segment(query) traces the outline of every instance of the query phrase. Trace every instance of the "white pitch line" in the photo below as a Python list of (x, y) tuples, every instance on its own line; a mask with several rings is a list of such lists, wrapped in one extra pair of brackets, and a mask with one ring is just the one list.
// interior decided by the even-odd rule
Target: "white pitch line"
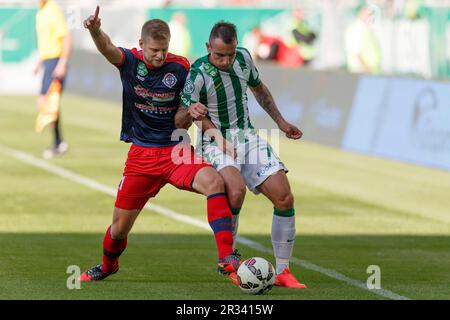
[[(116, 189), (107, 186), (89, 178), (77, 174), (61, 167), (52, 164), (46, 161), (24, 152), (10, 148), (4, 145), (0, 144), (0, 152), (6, 155), (17, 159), (32, 166), (36, 167), (87, 187), (114, 197), (116, 196)], [(291, 262), (300, 266), (306, 269), (314, 271), (350, 285), (393, 300), (409, 300), (409, 298), (397, 294), (391, 291), (384, 289), (368, 289), (366, 283), (348, 277), (334, 270), (325, 268), (304, 260), (292, 257)], [(174, 211), (168, 208), (153, 204), (147, 204), (145, 208), (152, 211), (169, 218), (207, 230), (211, 231), (209, 224), (180, 213)], [(255, 250), (269, 254), (273, 254), (272, 249), (265, 247), (259, 243), (244, 237), (240, 236), (236, 239), (240, 243)]]

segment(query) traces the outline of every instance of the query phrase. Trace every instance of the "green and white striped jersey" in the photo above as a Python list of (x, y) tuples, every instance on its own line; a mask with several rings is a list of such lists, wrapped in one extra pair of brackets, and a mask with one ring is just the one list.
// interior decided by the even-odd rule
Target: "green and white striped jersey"
[(224, 135), (227, 129), (253, 129), (249, 117), (247, 102), (247, 90), (248, 86), (254, 87), (260, 84), (259, 74), (250, 54), (245, 48), (238, 47), (235, 60), (232, 66), (226, 71), (221, 71), (210, 63), (207, 56), (197, 59), (191, 67), (181, 97), (181, 103), (187, 109), (192, 103), (199, 102), (208, 107), (208, 116), (217, 128), (221, 130)]

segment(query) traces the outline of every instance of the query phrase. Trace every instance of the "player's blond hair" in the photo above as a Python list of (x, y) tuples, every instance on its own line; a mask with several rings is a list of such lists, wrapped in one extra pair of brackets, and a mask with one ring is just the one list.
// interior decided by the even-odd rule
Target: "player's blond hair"
[(158, 19), (151, 19), (146, 22), (142, 27), (141, 34), (141, 38), (144, 39), (147, 37), (150, 37), (155, 40), (164, 40), (169, 41), (170, 39), (170, 30), (168, 25), (165, 21)]

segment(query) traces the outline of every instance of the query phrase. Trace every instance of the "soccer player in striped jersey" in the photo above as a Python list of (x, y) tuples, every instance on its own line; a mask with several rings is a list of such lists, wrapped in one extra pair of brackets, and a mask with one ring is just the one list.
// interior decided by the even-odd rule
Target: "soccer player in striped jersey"
[(237, 47), (236, 28), (233, 24), (221, 21), (213, 27), (207, 45), (208, 55), (197, 60), (191, 67), (180, 101), (186, 110), (179, 110), (176, 118), (190, 117), (201, 122), (201, 131), (206, 134), (200, 135), (200, 143), (197, 142), (197, 151), (218, 170), (224, 180), (228, 199), (233, 215), (233, 232), (234, 240), (237, 232), (239, 215), (244, 199), (247, 187), (256, 194), (263, 193), (274, 205), (271, 236), (276, 262), (276, 285), (294, 288), (305, 288), (289, 270), (289, 261), (292, 255), (296, 233), (295, 224), (294, 198), (286, 175), (287, 169), (266, 141), (259, 136), (250, 121), (247, 103), (247, 89), (250, 88), (259, 104), (271, 117), (289, 139), (301, 139), (302, 131), (286, 121), (280, 113), (270, 92), (260, 79), (259, 74), (250, 54), (245, 48)]
[[(208, 221), (214, 233), (219, 257), (217, 267), (219, 272), (226, 274), (236, 271), (240, 264), (240, 258), (232, 252), (232, 214), (226, 199), (224, 183), (217, 171), (196, 155), (192, 147), (177, 149), (180, 145), (180, 139), (173, 139), (175, 113), (179, 107), (179, 95), (183, 88), (189, 68), (189, 63), (186, 58), (168, 53), (170, 31), (167, 23), (158, 19), (149, 20), (143, 25), (139, 44), (142, 50), (121, 48), (115, 46), (107, 34), (100, 27), (99, 6), (94, 14), (84, 21), (84, 25), (89, 31), (98, 51), (119, 70), (123, 88), (122, 123), (121, 140), (131, 144), (122, 179), (119, 185), (113, 215), (113, 222), (107, 229), (103, 242), (103, 254), (101, 263), (82, 273), (80, 281), (94, 281), (101, 280), (119, 270), (119, 257), (127, 246), (127, 237), (137, 217), (149, 198), (155, 197), (161, 188), (168, 183), (180, 189), (203, 194), (207, 197), (207, 209)], [(175, 161), (174, 154), (190, 161)], [(176, 150), (180, 150), (184, 154), (179, 154)]]

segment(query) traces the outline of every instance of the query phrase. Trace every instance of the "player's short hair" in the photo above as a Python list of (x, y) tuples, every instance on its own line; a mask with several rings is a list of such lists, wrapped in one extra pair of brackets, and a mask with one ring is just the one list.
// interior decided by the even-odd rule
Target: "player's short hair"
[(219, 38), (226, 44), (231, 44), (232, 42), (237, 40), (237, 35), (236, 26), (233, 24), (222, 20), (218, 22), (217, 22), (212, 29), (210, 35), (209, 40), (210, 44), (214, 39)]
[(165, 40), (169, 41), (170, 39), (170, 30), (168, 25), (165, 21), (158, 19), (151, 19), (144, 23), (142, 27), (141, 34), (141, 38), (143, 39), (147, 37), (150, 37), (155, 40)]

